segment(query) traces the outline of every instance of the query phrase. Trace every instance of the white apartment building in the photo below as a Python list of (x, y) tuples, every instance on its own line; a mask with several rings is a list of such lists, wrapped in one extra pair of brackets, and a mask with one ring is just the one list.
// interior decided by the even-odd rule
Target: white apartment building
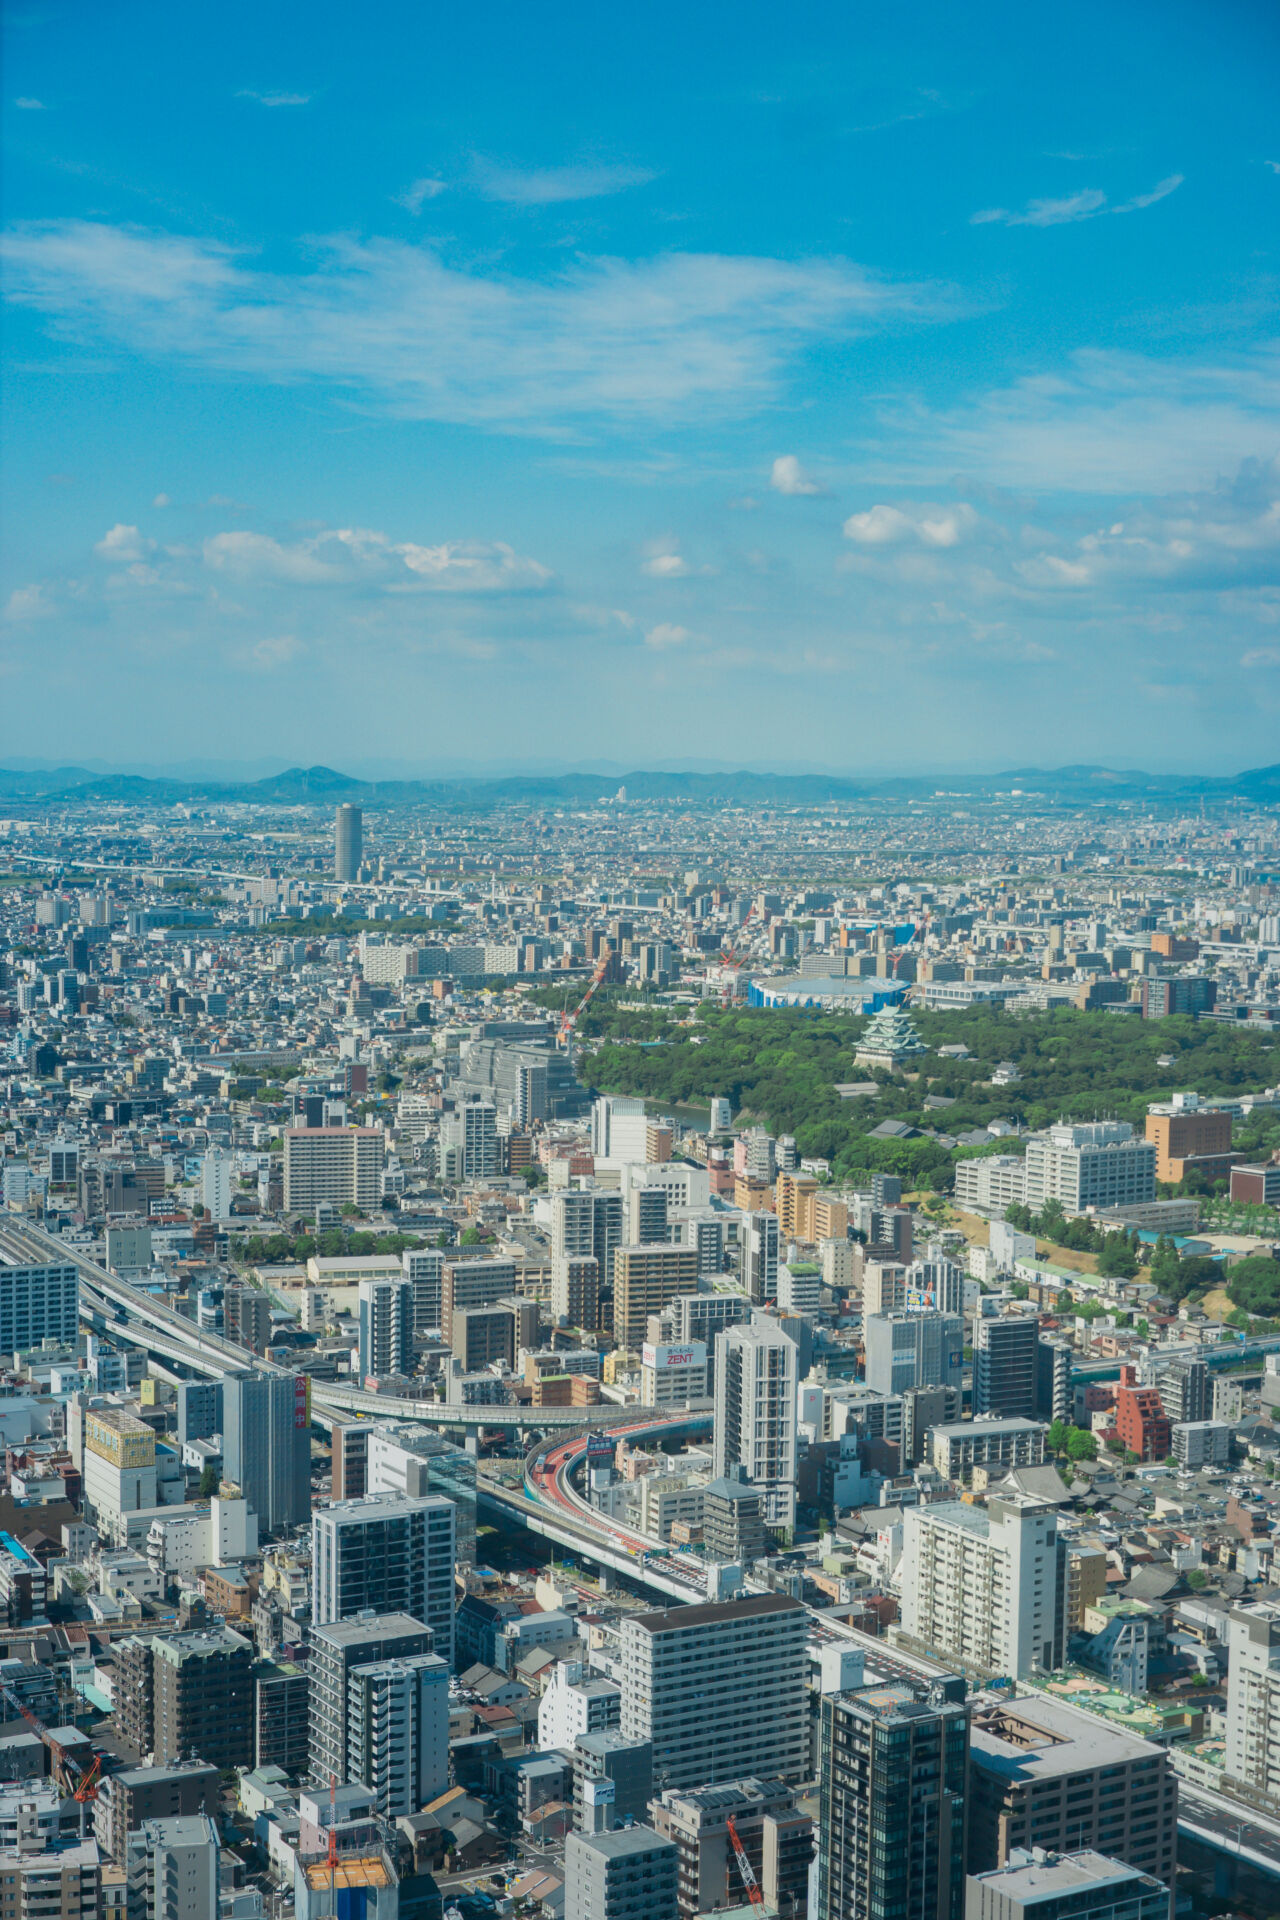
[(907, 1290), (927, 1298), (930, 1306), (938, 1312), (962, 1315), (964, 1311), (964, 1270), (958, 1263), (950, 1259), (941, 1247), (936, 1245), (928, 1248), (923, 1257), (913, 1262), (905, 1276)]
[(388, 1819), (414, 1814), (449, 1787), (449, 1665), (435, 1653), (386, 1658), (351, 1668), (347, 1683), (347, 1775), (373, 1792), (379, 1812)]
[(616, 1682), (603, 1675), (589, 1673), (580, 1661), (566, 1660), (557, 1662), (538, 1709), (537, 1742), (540, 1749), (571, 1748), (580, 1734), (602, 1732), (620, 1725), (621, 1691)]
[(693, 1473), (651, 1473), (642, 1475), (639, 1482), (639, 1530), (651, 1538), (669, 1541), (673, 1525), (681, 1523), (694, 1527), (702, 1526), (706, 1475)]
[(286, 1129), (284, 1136), (284, 1204), (287, 1211), (310, 1211), (323, 1203), (339, 1206), (351, 1202), (364, 1211), (375, 1211), (380, 1207), (385, 1135), (378, 1129), (335, 1127)]
[(312, 1566), (313, 1622), (318, 1625), (351, 1620), (368, 1611), (378, 1614), (402, 1612), (432, 1628), (435, 1652), (451, 1662), (453, 1650), (456, 1511), (453, 1501), (434, 1495), (414, 1498), (388, 1493), (337, 1502), (317, 1511), (312, 1518)]
[(1069, 1215), (1091, 1207), (1102, 1208), (1137, 1205), (1156, 1197), (1156, 1145), (1136, 1136), (1129, 1122), (1106, 1121), (1090, 1123), (1058, 1125), (1028, 1139), (1026, 1157), (1025, 1203), (1035, 1213), (1051, 1198), (1057, 1198)]
[(954, 1660), (985, 1675), (1023, 1676), (1034, 1668), (1051, 1669), (1061, 1663), (1062, 1615), (1057, 1512), (1046, 1503), (1015, 1495), (991, 1500), (985, 1510), (955, 1501), (905, 1509), (902, 1556), (898, 1572), (904, 1633), (943, 1660)]
[(762, 1490), (765, 1524), (782, 1529), (794, 1525), (796, 1500), (798, 1348), (776, 1324), (764, 1319), (730, 1326), (717, 1337), (715, 1363), (714, 1473), (722, 1479), (738, 1464), (745, 1468), (752, 1485)]
[(1234, 1608), (1228, 1622), (1229, 1669), (1228, 1674), (1225, 1776), (1280, 1804), (1280, 1607), (1268, 1602)]
[(778, 1594), (758, 1594), (730, 1602), (674, 1606), (670, 1610), (623, 1616), (620, 1625), (622, 1680), (621, 1730), (627, 1738), (652, 1741), (654, 1775), (668, 1787), (687, 1788), (750, 1777), (801, 1780), (811, 1769), (807, 1700), (807, 1614), (800, 1602)]
[(214, 1222), (230, 1219), (232, 1199), (235, 1189), (235, 1156), (223, 1147), (211, 1146), (204, 1155), (201, 1172), (203, 1205)]

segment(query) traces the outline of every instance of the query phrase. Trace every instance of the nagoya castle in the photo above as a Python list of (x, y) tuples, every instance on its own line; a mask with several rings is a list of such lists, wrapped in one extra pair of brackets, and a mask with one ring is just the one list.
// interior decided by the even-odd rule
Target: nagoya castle
[(886, 1006), (873, 1015), (856, 1046), (855, 1064), (895, 1069), (910, 1057), (924, 1053), (928, 1050), (905, 1012), (899, 1007)]

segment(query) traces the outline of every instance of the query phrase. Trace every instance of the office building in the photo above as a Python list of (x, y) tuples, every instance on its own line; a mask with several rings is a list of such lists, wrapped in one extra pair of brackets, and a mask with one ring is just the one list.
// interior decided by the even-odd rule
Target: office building
[(410, 1279), (366, 1278), (358, 1282), (358, 1371), (362, 1380), (409, 1376), (414, 1372), (414, 1290)]
[(176, 1386), (177, 1420), (176, 1438), (180, 1447), (191, 1441), (208, 1438), (221, 1433), (223, 1422), (222, 1381), (180, 1381)]
[(8, 1354), (38, 1346), (47, 1341), (75, 1346), (79, 1330), (79, 1278), (77, 1268), (70, 1262), (30, 1264), (20, 1259), (6, 1244), (0, 1228), (0, 1350)]
[(978, 1318), (973, 1331), (973, 1408), (975, 1418), (991, 1415), (999, 1419), (1035, 1419), (1038, 1399), (1040, 1322), (1035, 1312), (1023, 1311)]
[(381, 1204), (385, 1138), (381, 1129), (335, 1126), (309, 1126), (284, 1130), (284, 1204), (286, 1211), (312, 1214), (321, 1204), (338, 1208), (353, 1203), (361, 1212), (376, 1213)]
[(1168, 1920), (1169, 1890), (1153, 1877), (1090, 1850), (1062, 1855), (1020, 1851), (1007, 1867), (968, 1878), (964, 1920)]
[(960, 1160), (955, 1165), (955, 1204), (965, 1210), (1000, 1218), (1011, 1204), (1024, 1204), (1026, 1192), (1026, 1163), (1021, 1155), (1004, 1154)]
[(337, 808), (335, 816), (335, 841), (334, 872), (335, 880), (341, 883), (353, 883), (358, 880), (362, 861), (363, 833), (363, 815), (361, 807), (348, 803), (344, 803)]
[(983, 1677), (1024, 1675), (1034, 1668), (1050, 1670), (1063, 1664), (1063, 1612), (1056, 1509), (1019, 1494), (990, 1499), (985, 1509), (955, 1501), (905, 1509), (903, 1516), (903, 1548), (899, 1571), (902, 1631), (912, 1642)]
[(391, 1660), (406, 1660), (433, 1653), (431, 1629), (405, 1613), (391, 1613), (316, 1625), (311, 1631), (309, 1777), (327, 1790), (331, 1776), (341, 1781), (347, 1779), (350, 1682), (355, 1669)]
[(928, 1311), (903, 1312), (865, 1316), (863, 1327), (866, 1383), (874, 1392), (890, 1396), (899, 1395), (914, 1387), (942, 1386), (960, 1388), (962, 1381), (964, 1340), (963, 1321), (957, 1316)]
[(370, 1611), (379, 1615), (405, 1613), (429, 1626), (434, 1637), (433, 1650), (451, 1662), (453, 1650), (455, 1511), (451, 1501), (436, 1495), (413, 1499), (386, 1492), (336, 1504), (317, 1511), (312, 1520), (312, 1617), (317, 1626), (343, 1621)]
[(983, 1694), (972, 1701), (970, 1749), (969, 1869), (974, 1874), (1006, 1867), (1019, 1847), (1067, 1853), (1094, 1848), (1162, 1881), (1168, 1896), (1176, 1870), (1178, 1777), (1170, 1764), (1169, 1750), (1042, 1692), (1014, 1696)]
[(565, 1255), (551, 1258), (551, 1314), (556, 1323), (591, 1332), (598, 1330), (600, 1315), (600, 1268), (594, 1255), (577, 1256)]
[(116, 1544), (124, 1543), (128, 1515), (158, 1505), (155, 1433), (152, 1428), (127, 1407), (87, 1407), (83, 1415), (83, 1493), (85, 1514), (104, 1537)]
[(613, 1295), (613, 1335), (616, 1345), (625, 1352), (639, 1352), (645, 1340), (649, 1314), (657, 1314), (679, 1295), (696, 1289), (698, 1280), (696, 1249), (664, 1244), (620, 1244), (614, 1254)]
[(647, 1152), (649, 1124), (643, 1100), (617, 1096), (603, 1096), (596, 1099), (591, 1109), (591, 1151), (597, 1160), (645, 1163), (649, 1157)]
[(1101, 1209), (1136, 1205), (1156, 1199), (1156, 1147), (1150, 1141), (1136, 1138), (1129, 1122), (1104, 1121), (1087, 1123), (1063, 1123), (1028, 1138), (1025, 1159), (1025, 1205), (1037, 1213), (1049, 1199), (1057, 1199), (1069, 1217), (1091, 1207)]
[(449, 1783), (449, 1665), (436, 1654), (398, 1655), (352, 1667), (348, 1677), (346, 1780), (363, 1784), (374, 1796), (378, 1811), (387, 1819), (414, 1814), (446, 1790)]
[(439, 1434), (415, 1423), (366, 1423), (363, 1486), (350, 1488), (350, 1495), (338, 1495), (335, 1481), (335, 1498), (392, 1493), (414, 1499), (436, 1494), (449, 1500), (455, 1508), (455, 1554), (458, 1567), (470, 1567), (475, 1564), (477, 1482), (475, 1457)]
[(909, 1295), (915, 1295), (915, 1305), (926, 1303), (934, 1311), (963, 1316), (965, 1301), (965, 1274), (961, 1266), (947, 1256), (940, 1246), (932, 1246), (906, 1270), (905, 1281)]
[[(610, 1830), (644, 1822), (653, 1790), (652, 1748), (649, 1742), (628, 1738), (617, 1728), (579, 1734), (568, 1751), (573, 1778), (574, 1827), (579, 1831)], [(607, 1782), (604, 1818), (596, 1794), (592, 1791), (593, 1806), (587, 1807), (588, 1788), (599, 1782)]]
[(490, 1306), (455, 1309), (451, 1316), (450, 1349), (459, 1361), (464, 1374), (473, 1375), (497, 1366), (509, 1371), (514, 1368), (516, 1356), (516, 1316), (508, 1302), (500, 1302)]
[(821, 1697), (819, 1743), (819, 1827), (816, 1899), (810, 1901), (810, 1920), (891, 1920), (895, 1916), (926, 1916), (928, 1920), (963, 1920), (968, 1719), (966, 1708), (943, 1683), (928, 1689), (894, 1683), (870, 1688), (827, 1693)]
[(862, 1308), (864, 1317), (903, 1312), (907, 1305), (907, 1268), (899, 1262), (866, 1259), (862, 1267)]
[(441, 1329), (446, 1342), (452, 1342), (454, 1310), (492, 1305), (516, 1292), (516, 1265), (512, 1259), (465, 1258), (444, 1262), (442, 1281)]
[(728, 1327), (751, 1320), (753, 1310), (752, 1302), (742, 1293), (716, 1290), (677, 1296), (664, 1311), (661, 1320), (662, 1335), (673, 1344), (688, 1345), (699, 1343), (705, 1346), (707, 1355), (707, 1396), (714, 1396), (715, 1362), (715, 1344), (718, 1335)]
[(227, 1374), (222, 1384), (223, 1478), (238, 1486), (264, 1534), (281, 1535), (305, 1523), (310, 1514), (310, 1380), (306, 1374)]
[(442, 1322), (442, 1286), (445, 1255), (438, 1249), (405, 1250), (402, 1256), (403, 1271), (412, 1289), (412, 1310), (413, 1334), (423, 1336), (440, 1329)]
[(1202, 1106), (1195, 1093), (1177, 1093), (1169, 1103), (1148, 1106), (1144, 1136), (1156, 1149), (1156, 1180), (1179, 1185), (1189, 1171), (1203, 1172), (1214, 1178), (1226, 1175), (1232, 1161), (1232, 1117), (1224, 1108)]
[(677, 1849), (671, 1841), (659, 1838), (649, 1827), (637, 1826), (617, 1831), (593, 1833), (573, 1832), (567, 1838), (564, 1857), (564, 1920), (677, 1920)]
[(748, 1859), (768, 1912), (796, 1914), (807, 1901), (810, 1865), (813, 1854), (813, 1819), (798, 1808), (794, 1792), (783, 1782), (749, 1779), (684, 1791), (668, 1789), (652, 1802), (650, 1812), (654, 1831), (677, 1846), (677, 1898), (681, 1919), (745, 1905), (747, 1892), (727, 1824), (733, 1819), (737, 1839)]
[(1169, 978), (1147, 976), (1141, 980), (1141, 1010), (1143, 1019), (1154, 1019), (1180, 1015), (1195, 1017), (1212, 1011), (1216, 1004), (1217, 982), (1207, 977), (1184, 976)]
[(655, 1777), (668, 1786), (687, 1788), (749, 1776), (801, 1780), (810, 1766), (807, 1709), (807, 1614), (798, 1601), (774, 1593), (716, 1604), (681, 1606), (664, 1611), (624, 1616), (620, 1624), (623, 1699), (621, 1729), (625, 1736), (652, 1742)]
[(777, 1299), (778, 1271), (780, 1252), (779, 1224), (776, 1215), (765, 1211), (747, 1212), (740, 1229), (741, 1277), (743, 1289), (753, 1304), (763, 1306), (775, 1304)]
[(217, 1826), (207, 1813), (152, 1820), (130, 1835), (124, 1864), (128, 1886), (129, 1914), (149, 1920), (219, 1920), (219, 1874), (220, 1844)]
[(1201, 1421), (1174, 1423), (1171, 1428), (1171, 1444), (1174, 1457), (1183, 1470), (1194, 1471), (1204, 1468), (1224, 1468), (1230, 1465), (1233, 1429), (1225, 1422), (1205, 1420)]
[(680, 1345), (645, 1342), (642, 1349), (641, 1384), (641, 1405), (649, 1407), (683, 1407), (706, 1400), (707, 1350), (701, 1342)]
[(744, 1466), (749, 1482), (762, 1493), (764, 1517), (768, 1526), (780, 1529), (794, 1526), (797, 1447), (796, 1397), (798, 1381), (798, 1350), (777, 1325), (763, 1318), (730, 1326), (717, 1336), (713, 1455), (715, 1477), (723, 1478), (735, 1467)]

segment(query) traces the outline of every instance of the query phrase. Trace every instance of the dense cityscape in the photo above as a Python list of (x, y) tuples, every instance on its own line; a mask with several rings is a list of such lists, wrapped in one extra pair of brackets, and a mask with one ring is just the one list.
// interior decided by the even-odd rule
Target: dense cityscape
[(1280, 1867), (1280, 1493), (1280, 848), (1274, 811), (1252, 798), (1080, 800), (1027, 785), (936, 798), (665, 798), (379, 797), (316, 769), (303, 782), (356, 797), (16, 791), (0, 824), (0, 1313), (5, 1480), (0, 1500), (0, 1873), (15, 1910), (156, 1920), (416, 1920), (514, 1911), (576, 1920), (1123, 1915), (1265, 1911)]

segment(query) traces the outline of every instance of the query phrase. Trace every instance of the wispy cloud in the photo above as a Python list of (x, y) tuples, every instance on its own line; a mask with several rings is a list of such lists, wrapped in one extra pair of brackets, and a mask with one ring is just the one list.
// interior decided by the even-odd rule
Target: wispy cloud
[(369, 582), (391, 592), (433, 591), (486, 594), (537, 591), (552, 584), (552, 570), (501, 542), (449, 541), (433, 544), (393, 540), (385, 533), (371, 528), (328, 529), (301, 541), (285, 543), (263, 534), (245, 530), (224, 531), (205, 540), (202, 552), (205, 567), (246, 580), (283, 581), (297, 585)]
[(46, 111), (46, 104), (38, 98), (26, 96), (18, 96), (13, 103), (16, 109), (27, 111)]
[(415, 215), (420, 212), (424, 204), (447, 191), (447, 183), (437, 178), (423, 177), (414, 181), (398, 195), (393, 196), (395, 202)]
[(884, 326), (950, 318), (958, 303), (937, 288), (888, 281), (843, 258), (800, 260), (670, 253), (636, 261), (582, 258), (547, 278), (449, 266), (430, 248), (394, 240), (357, 241), (341, 236), (318, 245), (312, 270), (291, 275), (256, 270), (231, 248), (210, 242), (82, 221), (57, 221), (14, 228), (2, 241), (9, 299), (45, 312), (56, 329), (151, 357), (290, 383), (313, 381), (343, 389), (398, 415), (564, 435), (593, 420), (690, 424), (771, 401), (811, 343), (852, 338)]
[(681, 647), (688, 644), (694, 637), (690, 630), (680, 625), (669, 623), (659, 623), (645, 633), (644, 644), (653, 650), (662, 651)]
[(1002, 224), (1008, 226), (1048, 227), (1079, 222), (1107, 214), (1125, 214), (1144, 209), (1167, 197), (1183, 183), (1184, 176), (1176, 173), (1159, 182), (1152, 190), (1117, 205), (1109, 205), (1106, 193), (1098, 189), (1083, 189), (1062, 198), (1033, 200), (1021, 211), (996, 207), (978, 211), (970, 217), (970, 224)]
[(546, 169), (522, 169), (505, 165), (477, 156), (471, 164), (470, 177), (473, 185), (484, 198), (509, 204), (530, 206), (554, 204), (608, 196), (648, 182), (656, 176), (651, 169), (628, 165), (576, 165)]
[(305, 106), (310, 103), (312, 95), (303, 93), (280, 91), (270, 91), (264, 92), (247, 88), (238, 90), (236, 97), (253, 101), (264, 108), (285, 108)]

